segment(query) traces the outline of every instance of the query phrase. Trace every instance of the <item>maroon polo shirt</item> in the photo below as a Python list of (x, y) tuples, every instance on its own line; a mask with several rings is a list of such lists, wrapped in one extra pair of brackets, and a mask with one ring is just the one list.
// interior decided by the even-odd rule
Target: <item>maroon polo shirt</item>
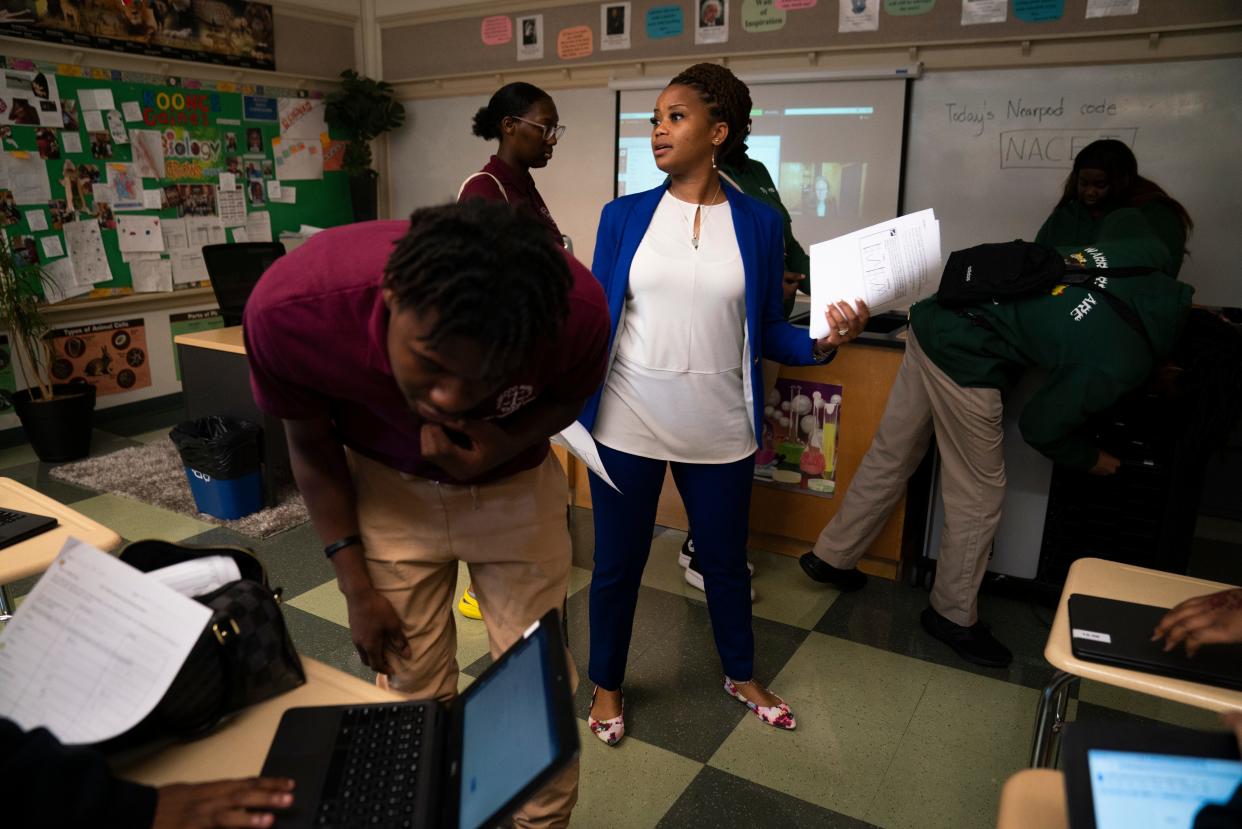
[(495, 181), (487, 175), (477, 175), (465, 184), (458, 199), (458, 204), (473, 198), (495, 201), (507, 201), (512, 205), (526, 209), (538, 219), (549, 231), (558, 246), (563, 244), (562, 235), (537, 189), (530, 172), (520, 173), (493, 154), (481, 171), (492, 174), (504, 186), (504, 195), (500, 192)]
[[(424, 420), (410, 410), (393, 377), (386, 349), (388, 314), (380, 289), (385, 266), (393, 248), (409, 229), (408, 221), (387, 220), (354, 224), (322, 231), (268, 268), (246, 303), (244, 322), (252, 389), (259, 408), (273, 416), (292, 420), (331, 416), (344, 446), (401, 471), (439, 481), (482, 484), (538, 466), (547, 455), (548, 441), (540, 441), (506, 463), (474, 479), (460, 482), (420, 455), (420, 432)], [(564, 253), (573, 277), (569, 316), (558, 339), (500, 389), (493, 400), (491, 415), (500, 420), (535, 400), (585, 401), (602, 381), (606, 366), (609, 318), (603, 291), (589, 271), (568, 253)]]

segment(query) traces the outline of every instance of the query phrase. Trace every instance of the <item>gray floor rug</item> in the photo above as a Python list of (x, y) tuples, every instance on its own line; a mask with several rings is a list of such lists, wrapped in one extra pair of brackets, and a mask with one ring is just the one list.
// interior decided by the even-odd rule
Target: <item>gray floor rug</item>
[(57, 467), (49, 472), (53, 478), (90, 489), (125, 496), (155, 506), (228, 528), (248, 537), (263, 538), (292, 528), (310, 520), (303, 501), (293, 484), (279, 488), (276, 505), (236, 520), (223, 520), (198, 512), (193, 500), (177, 450), (170, 440), (164, 439), (157, 443), (129, 448), (105, 455)]

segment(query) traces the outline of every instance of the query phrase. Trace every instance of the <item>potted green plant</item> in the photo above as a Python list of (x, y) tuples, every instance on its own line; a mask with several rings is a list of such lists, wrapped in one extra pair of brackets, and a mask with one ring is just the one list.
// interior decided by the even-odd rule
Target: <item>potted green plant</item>
[(378, 218), (378, 173), (371, 168), (372, 154), (369, 142), (383, 133), (401, 126), (405, 119), (405, 108), (394, 98), (392, 85), (360, 75), (352, 69), (341, 72), (342, 83), (340, 89), (329, 94), (326, 98), (325, 118), (331, 127), (346, 135), (348, 141), (342, 162), (342, 169), (349, 175), (351, 196), (355, 221), (364, 221)]
[(9, 396), (31, 446), (41, 461), (58, 462), (71, 460), (89, 455), (96, 395), (95, 387), (85, 383), (57, 384), (52, 382), (51, 370), (54, 358), (48, 336), (48, 325), (40, 307), (41, 289), (48, 284), (48, 276), (40, 266), (16, 255), (4, 237), (0, 242), (0, 325), (9, 333), (12, 351), (29, 387), (15, 392)]

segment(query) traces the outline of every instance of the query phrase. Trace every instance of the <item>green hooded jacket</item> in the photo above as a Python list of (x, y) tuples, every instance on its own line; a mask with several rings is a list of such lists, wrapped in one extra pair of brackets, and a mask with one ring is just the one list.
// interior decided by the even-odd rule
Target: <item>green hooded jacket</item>
[[(924, 352), (950, 378), (963, 387), (1010, 389), (1028, 368), (1039, 367), (1047, 372), (1047, 381), (1026, 406), (1018, 422), (1025, 441), (1055, 462), (1079, 469), (1090, 469), (1097, 461), (1099, 450), (1079, 433), (1090, 416), (1105, 409), (1147, 379), (1158, 357), (1166, 355), (1179, 335), (1192, 299), (1193, 288), (1164, 275), (1170, 264), (1167, 248), (1152, 238), (1119, 240), (1094, 246), (1060, 248), (1061, 253), (1090, 267), (1102, 268), (1141, 265), (1158, 269), (1149, 275), (1110, 278), (1100, 275), (1084, 286), (1056, 286), (1051, 293), (1033, 298), (976, 305), (964, 312), (941, 306), (934, 296), (911, 307), (911, 326)], [(1094, 285), (1104, 287), (1134, 309), (1148, 337), (1143, 337), (1090, 288)]]
[(1095, 219), (1081, 203), (1076, 201), (1057, 206), (1035, 236), (1035, 241), (1055, 247), (1082, 246), (1106, 240), (1153, 237), (1164, 245), (1168, 251), (1171, 264), (1166, 273), (1177, 279), (1185, 255), (1186, 229), (1180, 217), (1166, 204), (1158, 200), (1152, 200), (1139, 207), (1116, 208)]

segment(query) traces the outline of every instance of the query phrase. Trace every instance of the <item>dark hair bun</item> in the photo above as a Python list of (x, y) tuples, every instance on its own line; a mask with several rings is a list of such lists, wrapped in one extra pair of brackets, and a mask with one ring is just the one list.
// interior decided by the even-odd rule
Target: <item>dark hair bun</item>
[(479, 109), (473, 117), (473, 122), (472, 131), (474, 135), (487, 140), (498, 138), (499, 134), (499, 119), (491, 117), (489, 107), (485, 106)]
[(522, 116), (541, 100), (550, 100), (550, 96), (540, 88), (526, 82), (514, 82), (502, 87), (491, 96), (487, 106), (480, 108), (473, 118), (473, 134), (486, 140), (498, 139), (501, 135), (500, 124), (503, 118), (513, 116)]

